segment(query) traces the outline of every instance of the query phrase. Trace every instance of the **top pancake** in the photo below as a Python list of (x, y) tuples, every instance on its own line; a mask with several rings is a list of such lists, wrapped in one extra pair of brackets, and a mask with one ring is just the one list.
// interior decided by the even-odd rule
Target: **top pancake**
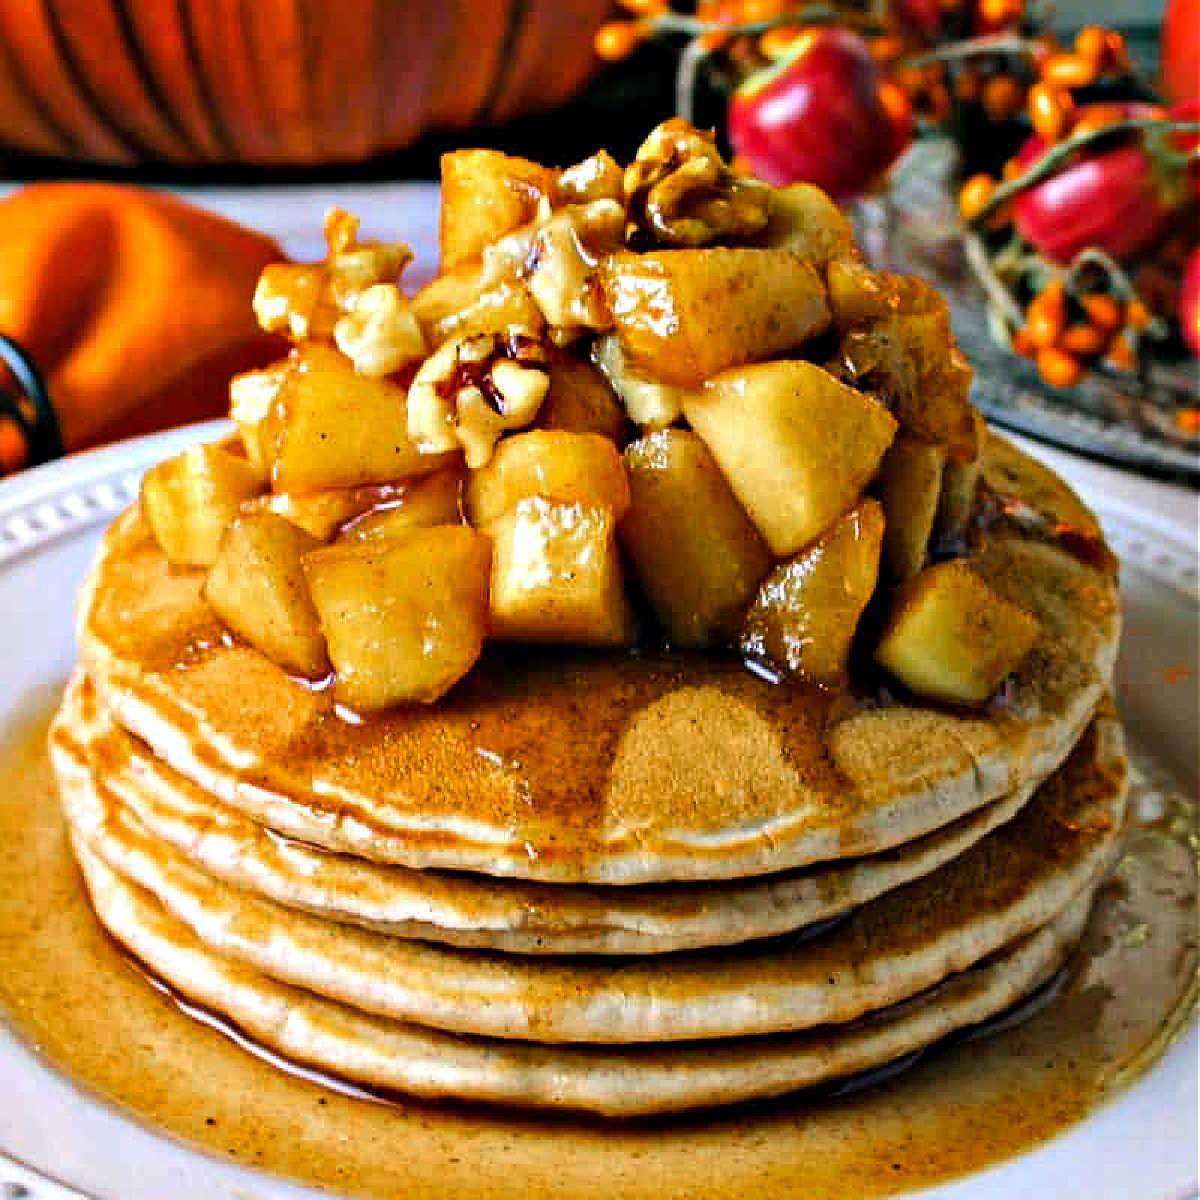
[[(626, 883), (742, 877), (880, 850), (908, 841), (1050, 774), (1073, 746), (1110, 679), (1119, 630), (1115, 580), (1049, 543), (995, 527), (973, 561), (989, 584), (1039, 617), (1041, 633), (1003, 705), (970, 714), (914, 703), (855, 709), (835, 697), (762, 681), (736, 661), (717, 657), (588, 655), (518, 649), (489, 655), (437, 706), (399, 708), (361, 722), (335, 711), (328, 690), (303, 686), (256, 651), (233, 643), (201, 598), (203, 572), (169, 567), (138, 513), (130, 511), (110, 530), (82, 595), (79, 623), (83, 662), (105, 705), (164, 760), (229, 805), (326, 848), (415, 867), (440, 867), (554, 882)], [(1090, 535), (1096, 523), (1059, 479), (994, 437), (986, 448), (985, 475), (997, 490)]]

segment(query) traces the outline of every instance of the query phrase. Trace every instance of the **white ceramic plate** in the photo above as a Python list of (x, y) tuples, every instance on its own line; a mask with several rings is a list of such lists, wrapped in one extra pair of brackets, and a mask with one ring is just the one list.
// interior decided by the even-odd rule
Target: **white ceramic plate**
[[(37, 693), (66, 678), (75, 658), (71, 612), (75, 592), (105, 523), (135, 496), (144, 468), (200, 437), (213, 438), (227, 427), (216, 423), (128, 442), (32, 471), (0, 485), (0, 728)], [(318, 1195), (201, 1155), (135, 1124), (74, 1087), (5, 1031), (0, 1021), (0, 1200), (55, 1200), (82, 1195), (102, 1200), (285, 1200)], [(1198, 666), (1196, 497), (1056, 453), (1039, 452), (1067, 477), (1098, 511), (1114, 546), (1122, 556), (1127, 633), (1118, 682), (1132, 743), (1190, 789), (1197, 788), (1197, 675), (1182, 686), (1160, 686), (1161, 672)], [(1148, 1075), (1076, 1128), (1026, 1156), (921, 1195), (936, 1200), (1010, 1200), (1013, 1196), (1086, 1200), (1184, 1200), (1197, 1192), (1198, 1060), (1200, 1041), (1195, 1025)]]

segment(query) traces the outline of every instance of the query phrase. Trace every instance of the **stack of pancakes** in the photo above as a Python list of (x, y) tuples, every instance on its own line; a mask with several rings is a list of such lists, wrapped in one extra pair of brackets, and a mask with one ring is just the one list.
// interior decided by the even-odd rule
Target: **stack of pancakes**
[(885, 695), (829, 695), (760, 678), (732, 659), (695, 655), (588, 655), (517, 648), (491, 654), (441, 703), (358, 719), (226, 634), (201, 597), (203, 571), (170, 567), (136, 510), (110, 530), (80, 602), (81, 661), (52, 732), (52, 753), (77, 855), (101, 921), (146, 967), (181, 995), (280, 1055), (377, 1089), (633, 1115), (770, 1096), (879, 1067), (1010, 1007), (1058, 972), (1078, 938), (1120, 838), (1127, 774), (1121, 734), (1107, 698), (1119, 630), (1115, 580), (1056, 533), (1099, 538), (1094, 521), (1060, 481), (994, 437), (985, 448), (984, 482), (1032, 521), (991, 523), (971, 558), (986, 582), (1040, 619), (1039, 641), (1003, 694), (985, 710), (965, 712)]

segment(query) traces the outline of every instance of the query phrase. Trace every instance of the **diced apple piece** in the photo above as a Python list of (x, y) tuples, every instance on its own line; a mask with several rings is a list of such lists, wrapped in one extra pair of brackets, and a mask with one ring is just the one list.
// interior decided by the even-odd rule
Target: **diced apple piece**
[(284, 360), (262, 370), (246, 372), (233, 378), (230, 384), (230, 416), (237, 425), (244, 450), (250, 461), (265, 471), (269, 469), (269, 449), (267, 443), (267, 418), (288, 373), (288, 361)]
[(378, 506), (399, 498), (404, 493), (404, 485), (385, 484), (356, 488), (334, 489), (298, 495), (286, 492), (272, 493), (247, 502), (242, 507), (242, 513), (266, 511), (278, 514), (323, 543), (330, 540), (343, 524)]
[(601, 435), (553, 430), (534, 430), (509, 436), (497, 443), (493, 456), (485, 466), (468, 474), (464, 492), (464, 510), (472, 524), (485, 529), (522, 498), (536, 496), (559, 502), (606, 506), (619, 523), (629, 506), (629, 486), (622, 461), (614, 443)]
[(845, 216), (825, 192), (813, 185), (803, 182), (770, 191), (771, 204), (764, 241), (765, 247), (793, 252), (814, 265), (821, 266), (835, 258), (846, 258), (854, 252), (852, 232)]
[(887, 316), (896, 309), (898, 303), (896, 290), (888, 274), (875, 271), (858, 259), (837, 259), (828, 264), (826, 277), (834, 325), (839, 331), (863, 326)]
[(968, 460), (949, 456), (944, 467), (938, 509), (935, 521), (935, 535), (939, 541), (951, 543), (963, 537), (974, 509), (977, 486), (981, 476), (983, 461), (982, 447), (987, 436), (986, 422), (977, 410), (971, 409), (979, 452)]
[(521, 499), (488, 526), (494, 543), (490, 599), (490, 635), (498, 639), (532, 642), (564, 642), (580, 646), (614, 647), (631, 645), (636, 636), (636, 621), (626, 595), (613, 513), (608, 507), (575, 503), (560, 503), (537, 496)]
[(464, 149), (443, 155), (441, 161), (441, 205), (439, 230), (440, 266), (444, 273), (479, 258), (486, 246), (533, 219), (541, 197), (553, 191), (557, 172), (528, 160), (485, 149)]
[(745, 654), (809, 682), (834, 688), (845, 681), (851, 645), (861, 616), (876, 586), (884, 527), (883, 512), (877, 501), (868, 499), (843, 517), (816, 543), (768, 575), (746, 617), (741, 645)]
[(297, 494), (389, 482), (429, 473), (449, 463), (454, 455), (421, 453), (408, 437), (406, 391), (387, 379), (360, 376), (337, 350), (320, 344), (309, 344), (295, 352), (268, 421), (268, 442), (271, 448), (273, 488)]
[(954, 456), (966, 462), (978, 452), (978, 440), (969, 395), (973, 371), (953, 341), (947, 304), (931, 287), (912, 277), (896, 277), (887, 282), (895, 289), (897, 310), (865, 327), (853, 329), (843, 336), (836, 356), (837, 370), (855, 384), (880, 393), (905, 431), (932, 441), (944, 442)]
[(261, 328), (267, 332), (285, 333), (296, 339), (313, 337), (328, 338), (339, 313), (328, 293), (329, 274), (326, 264), (306, 264), (274, 263), (266, 266), (260, 275), (252, 301), (252, 306)]
[(636, 373), (628, 367), (619, 337), (613, 333), (594, 339), (592, 351), (593, 359), (618, 397), (628, 418), (643, 429), (661, 429), (673, 425), (682, 415), (684, 389), (649, 379)]
[(403, 539), (337, 544), (312, 551), (301, 562), (337, 674), (333, 692), (337, 700), (357, 711), (370, 712), (403, 702), (434, 702), (471, 668), (481, 651), (486, 626), (491, 550), (489, 538), (461, 524), (416, 530)]
[(600, 262), (600, 281), (630, 368), (651, 379), (669, 385), (693, 388), (727, 368), (785, 355), (828, 326), (830, 316), (824, 283), (814, 267), (799, 255), (783, 250), (711, 247), (614, 254)]
[(606, 378), (596, 366), (554, 346), (548, 346), (549, 389), (538, 412), (538, 425), (545, 429), (599, 434), (618, 444), (623, 441), (627, 419), (620, 401)]
[(624, 452), (632, 500), (619, 531), (645, 593), (673, 642), (681, 646), (703, 646), (736, 638), (744, 613), (771, 562), (769, 551), (742, 508), (702, 440), (689, 430), (670, 429), (652, 433), (630, 444)]
[(490, 285), (485, 279), (482, 265), (471, 263), (440, 274), (417, 291), (409, 303), (429, 345), (436, 347), (447, 338), (440, 332), (442, 324), (473, 304)]
[(440, 321), (434, 331), (433, 344), (439, 345), (452, 338), (502, 334), (515, 326), (527, 332), (538, 332), (544, 327), (544, 319), (541, 311), (527, 288), (519, 283), (502, 282), (483, 292), (471, 303)]
[(944, 466), (947, 458), (946, 447), (900, 433), (884, 456), (880, 471), (880, 489), (886, 521), (884, 540), (884, 560), (889, 577), (896, 581), (902, 581), (917, 573), (924, 565), (938, 507)]
[(842, 384), (816, 365), (799, 360), (764, 363), (727, 372), (686, 397), (683, 408), (692, 427), (703, 439), (741, 503), (777, 558), (789, 556), (811, 541), (856, 502), (893, 439), (897, 424), (887, 409), (870, 397)]
[(415, 529), (455, 524), (461, 521), (460, 506), (461, 474), (456, 468), (448, 468), (405, 485), (379, 506), (350, 522), (338, 536), (342, 542), (372, 540), (403, 536)]
[(1031, 649), (1040, 629), (1036, 618), (994, 592), (962, 559), (952, 559), (922, 571), (896, 590), (889, 619), (875, 653), (876, 660), (918, 695), (958, 704), (977, 705), (985, 703), (1006, 676), (1015, 669)]
[(216, 614), (237, 634), (287, 671), (314, 678), (324, 675), (329, 670), (324, 640), (301, 566), (301, 556), (320, 546), (318, 540), (277, 514), (266, 511), (240, 515), (228, 528), (206, 582), (203, 595)]
[(200, 444), (189, 447), (180, 454), (150, 469), (142, 480), (141, 509), (155, 537), (170, 562), (179, 565), (211, 566), (216, 558), (222, 536), (244, 501), (262, 493), (266, 486), (265, 474), (249, 460), (217, 445)]

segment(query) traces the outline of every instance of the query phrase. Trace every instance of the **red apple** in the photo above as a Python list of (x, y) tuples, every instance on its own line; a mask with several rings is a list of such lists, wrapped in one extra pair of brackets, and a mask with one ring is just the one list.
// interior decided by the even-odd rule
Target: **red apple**
[(830, 26), (800, 36), (787, 54), (745, 81), (736, 91), (730, 103), (728, 126), (734, 149), (763, 180), (779, 187), (800, 180), (818, 185), (839, 201), (850, 200), (867, 189), (906, 146), (911, 137), (911, 114), (894, 103), (895, 90), (885, 83), (862, 38), (846, 28)]
[[(1170, 155), (1165, 147), (1153, 150), (1153, 139), (1127, 137), (1088, 147), (1045, 180), (1019, 195), (1014, 203), (1016, 229), (1047, 259), (1065, 265), (1086, 247), (1097, 247), (1119, 261), (1127, 261), (1158, 238), (1176, 211), (1192, 194), (1192, 184), (1178, 154)], [(1032, 165), (1047, 151), (1046, 143), (1035, 135), (1018, 152), (1017, 161), (1023, 168)], [(1128, 117), (1141, 117), (1155, 111), (1132, 103), (1126, 106)], [(1079, 112), (1082, 120), (1089, 111), (1086, 107)]]

